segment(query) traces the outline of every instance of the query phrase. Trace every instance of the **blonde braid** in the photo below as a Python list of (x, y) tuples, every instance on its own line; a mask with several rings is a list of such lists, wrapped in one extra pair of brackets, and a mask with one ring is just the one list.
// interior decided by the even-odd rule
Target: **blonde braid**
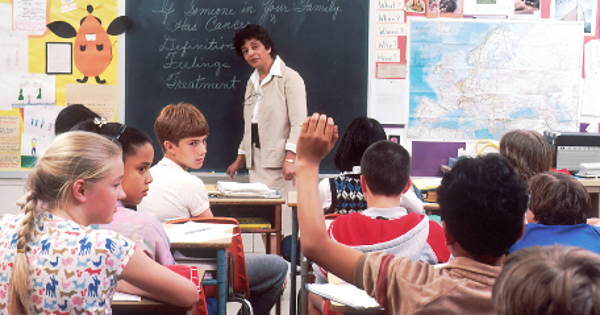
[(17, 252), (15, 256), (14, 265), (10, 282), (9, 291), (10, 300), (9, 301), (9, 314), (17, 314), (28, 313), (30, 308), (29, 290), (29, 267), (26, 253), (29, 249), (28, 243), (35, 228), (37, 199), (34, 193), (30, 192), (26, 198), (26, 202), (22, 209), (24, 216), (22, 220), (18, 234), (17, 246)]

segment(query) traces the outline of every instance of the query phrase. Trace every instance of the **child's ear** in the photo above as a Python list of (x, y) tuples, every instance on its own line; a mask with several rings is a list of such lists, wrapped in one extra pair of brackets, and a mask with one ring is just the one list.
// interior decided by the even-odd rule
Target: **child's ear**
[(169, 141), (165, 141), (164, 140), (163, 145), (167, 151), (168, 152), (172, 154), (173, 154), (172, 150), (174, 149), (175, 144), (173, 144), (173, 143)]
[(445, 221), (442, 221), (442, 227), (446, 242), (446, 244), (449, 248), (452, 245), (456, 242), (452, 235), (453, 234), (450, 234), (446, 226), (446, 225)]
[(73, 195), (75, 199), (76, 200), (80, 202), (85, 202), (87, 198), (86, 197), (86, 189), (88, 188), (86, 182), (82, 179), (78, 179), (71, 187)]
[(363, 197), (369, 190), (369, 189), (366, 181), (363, 175), (360, 175), (360, 178), (361, 186), (363, 193)]
[(519, 236), (517, 240), (518, 242), (523, 236), (525, 231), (526, 225), (527, 224), (523, 224), (523, 226)]
[(412, 188), (412, 179), (409, 177), (408, 181), (406, 186), (402, 192), (402, 194), (405, 194), (408, 190)]

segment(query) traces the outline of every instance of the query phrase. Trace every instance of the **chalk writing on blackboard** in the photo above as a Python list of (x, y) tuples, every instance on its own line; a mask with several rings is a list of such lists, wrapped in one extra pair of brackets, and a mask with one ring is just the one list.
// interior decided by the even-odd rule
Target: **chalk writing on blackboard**
[(158, 47), (158, 53), (165, 59), (161, 69), (172, 71), (163, 75), (165, 87), (170, 90), (228, 90), (241, 88), (242, 79), (228, 71), (232, 67), (229, 62), (220, 60), (223, 54), (235, 54), (231, 36), (221, 36), (221, 31), (236, 31), (252, 23), (256, 13), (260, 14), (259, 23), (267, 22), (276, 24), (278, 15), (298, 13), (325, 14), (334, 21), (343, 10), (336, 0), (303, 0), (290, 4), (280, 3), (276, 0), (266, 0), (261, 3), (260, 10), (251, 5), (244, 4), (243, 6), (229, 4), (224, 4), (219, 7), (203, 7), (201, 1), (193, 0), (186, 4), (182, 5), (173, 0), (164, 0), (160, 7), (151, 10), (161, 21), (165, 33), (156, 35), (162, 37), (161, 43)]

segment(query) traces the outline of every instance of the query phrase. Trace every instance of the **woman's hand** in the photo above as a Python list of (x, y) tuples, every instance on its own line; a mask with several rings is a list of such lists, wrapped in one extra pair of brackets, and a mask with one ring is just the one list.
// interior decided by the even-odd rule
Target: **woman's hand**
[(294, 187), (295, 187), (296, 168), (295, 163), (296, 157), (295, 153), (291, 152), (292, 151), (287, 151), (283, 166), (283, 174), (284, 180), (288, 181), (291, 180)]
[(243, 167), (245, 163), (245, 155), (238, 155), (238, 156), (234, 162), (227, 168), (226, 173), (227, 174), (230, 176), (230, 180), (233, 180), (233, 177), (239, 169)]

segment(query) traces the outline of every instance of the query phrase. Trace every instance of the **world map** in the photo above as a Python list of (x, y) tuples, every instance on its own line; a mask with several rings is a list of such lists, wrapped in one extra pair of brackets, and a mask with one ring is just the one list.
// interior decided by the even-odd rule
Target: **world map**
[(409, 74), (409, 119), (407, 134), (409, 138), (477, 139), (499, 139), (505, 132), (516, 129), (571, 131), (578, 131), (578, 115), (580, 103), (580, 84), (582, 73), (583, 28), (581, 24), (564, 22), (497, 21), (437, 19), (438, 20), (410, 20), (409, 25), (408, 44)]

